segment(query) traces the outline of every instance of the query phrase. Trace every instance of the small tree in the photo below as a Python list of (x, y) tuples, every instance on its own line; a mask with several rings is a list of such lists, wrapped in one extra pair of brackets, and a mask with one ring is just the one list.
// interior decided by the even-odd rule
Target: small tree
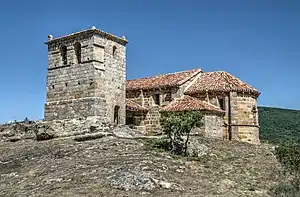
[(295, 142), (289, 141), (286, 142), (281, 144), (275, 149), (276, 157), (283, 166), (287, 173), (288, 172), (292, 177), (292, 183), (295, 188), (299, 191), (300, 191), (300, 144)]
[(166, 112), (162, 113), (161, 124), (163, 130), (167, 135), (170, 141), (170, 146), (171, 152), (177, 154), (185, 155), (187, 154), (188, 144), (189, 139), (191, 130), (196, 126), (200, 127), (202, 125), (202, 121), (203, 115), (198, 111), (184, 111), (182, 112)]

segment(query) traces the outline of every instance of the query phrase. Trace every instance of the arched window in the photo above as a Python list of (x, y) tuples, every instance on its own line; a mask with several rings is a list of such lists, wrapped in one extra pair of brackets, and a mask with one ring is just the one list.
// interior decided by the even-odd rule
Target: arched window
[(61, 48), (61, 55), (64, 66), (65, 65), (67, 64), (67, 48), (64, 44)]
[(76, 42), (74, 46), (76, 58), (77, 64), (81, 63), (81, 44), (78, 42)]
[(113, 46), (113, 58), (117, 57), (116, 56), (117, 48), (116, 46)]

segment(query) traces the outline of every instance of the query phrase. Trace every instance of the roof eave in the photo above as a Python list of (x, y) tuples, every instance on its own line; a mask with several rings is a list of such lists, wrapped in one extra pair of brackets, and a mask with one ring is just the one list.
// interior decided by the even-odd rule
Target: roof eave
[(81, 34), (96, 34), (101, 35), (105, 37), (115, 41), (124, 45), (126, 45), (128, 42), (128, 40), (119, 37), (104, 31), (97, 29), (87, 29), (89, 30), (85, 30), (64, 36), (52, 39), (44, 43), (47, 45), (62, 41), (70, 39), (75, 37)]

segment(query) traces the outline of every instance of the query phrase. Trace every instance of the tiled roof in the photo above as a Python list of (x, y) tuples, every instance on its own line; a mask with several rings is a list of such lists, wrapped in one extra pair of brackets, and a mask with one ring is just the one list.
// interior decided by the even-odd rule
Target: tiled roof
[(162, 108), (161, 111), (206, 111), (218, 113), (222, 114), (226, 113), (224, 111), (217, 107), (204, 101), (202, 101), (200, 100), (187, 95), (184, 95), (182, 98), (172, 101), (170, 104)]
[(241, 92), (245, 92), (252, 93), (258, 96), (260, 93), (259, 91), (246, 83), (226, 72), (222, 71), (216, 71), (218, 72), (213, 72), (201, 73), (199, 78), (189, 87), (185, 93), (189, 94), (205, 92), (207, 91), (211, 92), (215, 91), (228, 92), (232, 91)]
[(103, 31), (98, 29), (92, 29), (94, 28), (90, 29), (84, 30), (67, 35), (55, 38), (52, 39), (45, 43), (47, 44), (63, 39), (71, 38), (79, 35), (80, 34), (93, 33), (102, 35), (110, 39), (114, 40), (123, 44), (127, 44), (129, 42), (124, 38), (126, 37), (122, 38), (124, 37), (121, 38), (112, 34)]
[(133, 80), (127, 80), (127, 84), (126, 89), (129, 90), (149, 89), (159, 88), (168, 87), (174, 87), (182, 85), (184, 83), (192, 77), (201, 72), (201, 70), (199, 69), (194, 69), (192, 70), (185, 71), (179, 72), (166, 74), (147, 78), (141, 78)]
[(148, 110), (147, 108), (142, 106), (135, 102), (128, 99), (126, 99), (126, 110), (131, 111), (148, 111)]

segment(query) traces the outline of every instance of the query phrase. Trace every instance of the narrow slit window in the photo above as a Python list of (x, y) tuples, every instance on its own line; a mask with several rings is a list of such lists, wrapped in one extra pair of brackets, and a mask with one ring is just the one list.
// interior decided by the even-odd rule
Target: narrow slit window
[(160, 94), (155, 94), (154, 97), (154, 101), (156, 105), (160, 105)]
[(113, 58), (117, 57), (116, 56), (117, 51), (117, 47), (115, 46), (113, 46)]
[(225, 110), (225, 100), (223, 99), (218, 99), (220, 108), (223, 110)]

